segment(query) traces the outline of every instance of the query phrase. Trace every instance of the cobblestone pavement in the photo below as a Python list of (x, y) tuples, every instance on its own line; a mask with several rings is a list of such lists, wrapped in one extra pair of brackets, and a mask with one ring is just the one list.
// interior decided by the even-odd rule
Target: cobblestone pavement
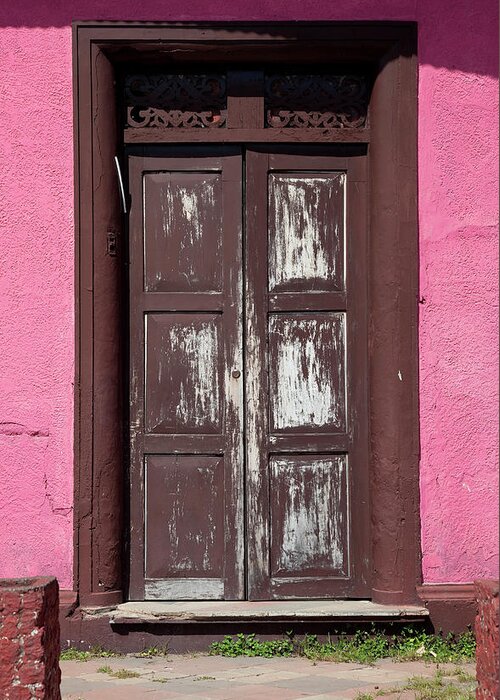
[[(386, 694), (388, 690), (403, 686), (411, 676), (432, 678), (436, 672), (436, 665), (419, 662), (400, 663), (388, 660), (379, 661), (373, 666), (324, 662), (313, 662), (303, 658), (229, 658), (201, 655), (175, 655), (150, 658), (141, 658), (130, 655), (116, 658), (98, 658), (85, 661), (62, 661), (62, 700), (166, 700), (172, 698), (187, 700), (294, 700), (302, 697), (311, 700), (355, 699), (359, 696), (376, 696), (379, 691), (384, 691), (384, 699), (412, 700), (413, 692), (402, 691)], [(473, 675), (475, 671), (473, 664), (465, 664), (460, 668)]]

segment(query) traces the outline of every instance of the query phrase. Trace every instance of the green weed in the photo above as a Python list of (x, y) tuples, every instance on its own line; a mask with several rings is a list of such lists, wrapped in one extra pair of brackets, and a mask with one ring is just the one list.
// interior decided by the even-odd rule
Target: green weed
[(436, 676), (435, 678), (429, 679), (418, 677), (411, 678), (406, 685), (404, 689), (415, 691), (415, 700), (474, 700), (475, 696), (475, 688), (466, 688), (458, 686), (440, 676)]
[(110, 666), (109, 665), (105, 665), (98, 668), (97, 671), (99, 673), (110, 674), (108, 675), (112, 674), (112, 670)]
[(475, 678), (459, 668), (449, 671), (438, 670), (432, 678), (418, 676), (410, 678), (406, 684), (391, 688), (380, 690), (373, 695), (369, 694), (359, 694), (355, 700), (374, 700), (382, 696), (393, 695), (398, 695), (405, 691), (412, 691), (416, 700), (475, 700)]
[(241, 633), (233, 637), (228, 635), (224, 637), (222, 641), (212, 643), (210, 647), (210, 654), (231, 657), (245, 656), (254, 657), (286, 657), (291, 656), (294, 652), (294, 642), (290, 639), (261, 641), (256, 638), (255, 634), (246, 635)]
[(71, 647), (62, 651), (60, 655), (60, 660), (65, 661), (71, 661), (75, 660), (84, 662), (94, 658), (108, 658), (120, 656), (120, 655), (112, 651), (106, 650), (99, 646), (93, 646), (90, 650), (82, 651)]
[(390, 648), (388, 638), (380, 634), (371, 634), (359, 631), (352, 636), (340, 636), (335, 641), (320, 642), (315, 635), (306, 635), (304, 639), (296, 643), (296, 653), (311, 660), (318, 661), (351, 662), (369, 664), (381, 658), (387, 658), (390, 654)]
[(140, 677), (140, 673), (130, 670), (124, 668), (113, 671), (109, 665), (98, 667), (97, 672), (100, 673), (104, 673), (115, 678), (120, 679), (124, 679), (135, 678)]
[(130, 670), (122, 668), (112, 672), (108, 674), (115, 678), (119, 679), (123, 679), (138, 678), (141, 674), (135, 671)]
[(441, 663), (474, 660), (476, 647), (474, 635), (469, 631), (457, 637), (450, 633), (446, 636), (429, 634), (423, 631), (409, 627), (402, 630), (401, 634), (392, 638), (391, 656), (403, 660), (413, 660), (420, 659), (434, 661)]
[(475, 655), (475, 641), (472, 633), (468, 632), (456, 638), (452, 635), (434, 635), (413, 627), (406, 627), (397, 634), (388, 635), (376, 630), (368, 631), (358, 631), (353, 635), (342, 634), (325, 642), (320, 642), (315, 635), (306, 635), (302, 640), (294, 639), (290, 633), (283, 640), (261, 641), (253, 634), (247, 635), (239, 634), (235, 637), (225, 636), (222, 641), (213, 643), (210, 648), (210, 654), (234, 657), (241, 656), (261, 656), (265, 657), (298, 655), (316, 661), (352, 662), (366, 664), (371, 664), (379, 659), (386, 658), (403, 661), (419, 660), (432, 661), (439, 663), (451, 662), (455, 663), (473, 660)]
[(134, 655), (140, 658), (153, 658), (161, 656), (167, 656), (169, 652), (167, 644), (163, 647), (158, 647), (154, 646), (143, 650)]

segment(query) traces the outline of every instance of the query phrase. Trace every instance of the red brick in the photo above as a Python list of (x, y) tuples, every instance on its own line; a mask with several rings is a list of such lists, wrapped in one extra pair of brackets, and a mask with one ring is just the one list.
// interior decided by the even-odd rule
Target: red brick
[(22, 603), (20, 594), (14, 591), (10, 590), (0, 591), (0, 597), (1, 603), (3, 608), (10, 613), (15, 612), (19, 612), (22, 606)]
[(13, 669), (15, 666), (18, 660), (20, 652), (20, 645), (18, 639), (0, 639), (0, 668)]
[(36, 635), (29, 635), (24, 638), (24, 651), (28, 658), (32, 660), (43, 659), (44, 653), (43, 640), (43, 636), (39, 627)]
[(10, 689), (9, 693), (6, 697), (6, 700), (31, 700), (32, 696), (32, 693), (30, 689), (25, 687), (19, 686), (15, 686)]
[(6, 611), (5, 615), (0, 617), (0, 637), (5, 637), (9, 639), (13, 639), (17, 636), (18, 632), (19, 614), (16, 612), (10, 613)]
[(43, 700), (47, 700), (50, 696), (48, 696), (44, 687), (42, 688), (36, 688), (33, 692), (31, 697), (34, 698)]
[(44, 664), (40, 661), (30, 661), (21, 665), (18, 672), (18, 676), (21, 686), (35, 685), (35, 684), (44, 682), (45, 669)]
[(22, 609), (20, 613), (19, 632), (23, 636), (31, 633), (31, 632), (37, 624), (37, 613), (30, 608), (26, 609)]

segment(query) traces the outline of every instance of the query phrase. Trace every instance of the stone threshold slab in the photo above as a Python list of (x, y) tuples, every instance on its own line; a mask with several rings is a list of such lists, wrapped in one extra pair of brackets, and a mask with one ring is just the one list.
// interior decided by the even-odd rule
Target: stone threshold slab
[(363, 619), (391, 619), (406, 618), (415, 619), (427, 617), (430, 613), (425, 607), (416, 605), (381, 605), (366, 600), (316, 601), (295, 601), (198, 601), (164, 602), (152, 601), (123, 603), (108, 613), (112, 625), (125, 624), (152, 623), (161, 624), (173, 622), (211, 622), (264, 621), (309, 620), (324, 621), (330, 619), (346, 620)]

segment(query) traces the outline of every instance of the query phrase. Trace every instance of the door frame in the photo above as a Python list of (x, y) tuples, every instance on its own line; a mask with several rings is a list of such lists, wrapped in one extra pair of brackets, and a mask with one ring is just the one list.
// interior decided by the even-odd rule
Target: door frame
[(418, 306), (417, 121), (417, 32), (415, 23), (343, 22), (247, 23), (178, 23), (74, 22), (73, 29), (75, 144), (75, 413), (74, 458), (75, 465), (74, 586), (82, 605), (106, 606), (121, 603), (127, 584), (125, 526), (127, 519), (123, 469), (127, 433), (123, 418), (123, 379), (126, 350), (123, 330), (125, 311), (121, 235), (124, 229), (114, 158), (124, 146), (115, 93), (115, 72), (128, 60), (137, 64), (163, 52), (201, 63), (208, 60), (230, 63), (257, 57), (261, 62), (287, 63), (292, 56), (299, 63), (353, 61), (368, 64), (375, 74), (369, 108), (369, 128), (332, 130), (326, 136), (308, 135), (324, 143), (355, 142), (368, 144), (369, 154), (369, 379), (369, 449), (370, 453), (372, 600), (381, 603), (410, 603), (417, 600), (416, 586), (421, 583), (419, 500)]

